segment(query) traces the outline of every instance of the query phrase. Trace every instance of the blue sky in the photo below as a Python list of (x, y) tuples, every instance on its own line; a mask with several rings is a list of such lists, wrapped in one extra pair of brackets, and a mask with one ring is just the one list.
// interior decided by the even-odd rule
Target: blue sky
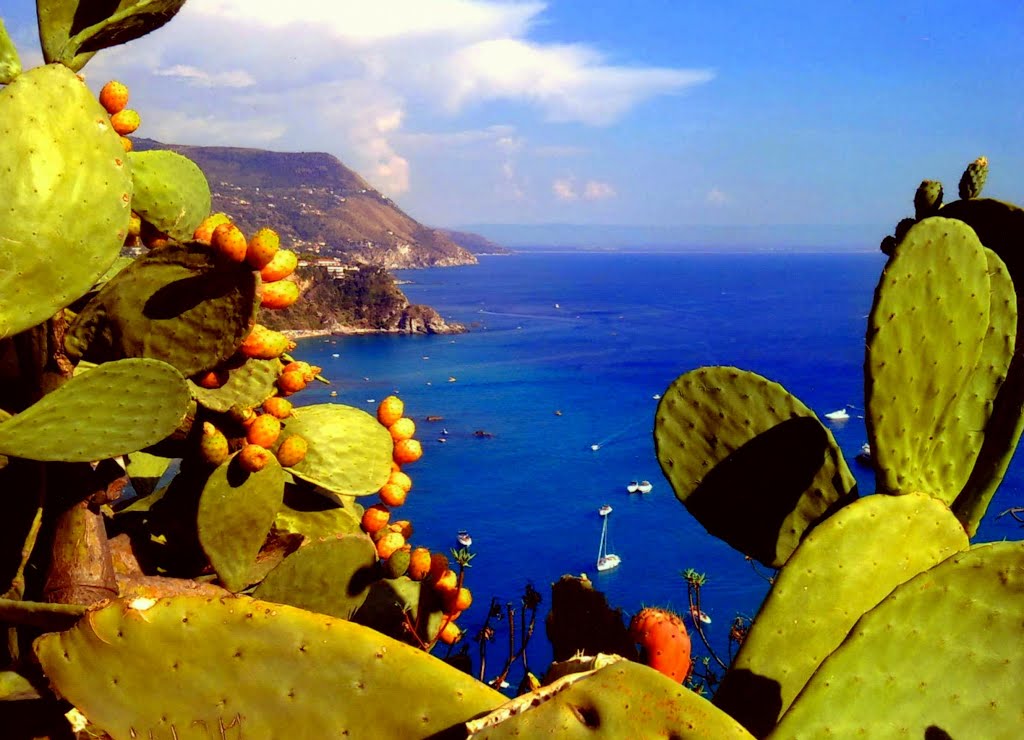
[[(691, 2), (684, 0), (489, 2), (473, 0), (306, 0), (300, 4), (265, 0), (191, 0), (171, 24), (141, 41), (98, 55), (83, 71), (94, 88), (113, 77), (128, 82), (144, 122), (140, 134), (170, 142), (328, 151), (355, 169), (419, 220), (435, 225), (524, 224), (636, 225), (679, 236), (741, 229), (783, 240), (813, 233), (816, 241), (872, 247), (892, 224), (911, 210), (912, 191), (923, 177), (942, 179), (951, 195), (965, 163), (984, 153), (993, 167), (986, 194), (1020, 202), (1024, 191), (1024, 4), (1002, 0), (907, 2)], [(37, 63), (33, 1), (5, 0), (1, 14), (27, 63)]]

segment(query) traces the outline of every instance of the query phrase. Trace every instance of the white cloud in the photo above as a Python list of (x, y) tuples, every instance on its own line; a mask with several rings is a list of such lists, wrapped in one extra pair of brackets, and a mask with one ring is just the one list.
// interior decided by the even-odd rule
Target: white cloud
[(243, 70), (234, 70), (217, 73), (210, 73), (192, 66), (179, 64), (163, 69), (159, 69), (154, 72), (157, 76), (180, 78), (197, 87), (210, 88), (222, 87), (233, 88), (241, 88), (250, 87), (256, 84), (255, 79), (247, 72)]
[(589, 200), (602, 200), (614, 197), (618, 193), (610, 183), (593, 180), (589, 180), (585, 185), (583, 194), (583, 198)]
[(578, 199), (579, 195), (574, 182), (572, 178), (560, 178), (553, 181), (552, 186), (552, 191), (559, 200), (569, 201)]
[(147, 137), (170, 143), (233, 146), (274, 147), (286, 132), (287, 126), (257, 119), (246, 119), (224, 120), (213, 115), (193, 116), (174, 110), (149, 109), (143, 113), (143, 125), (138, 132)]
[(712, 187), (706, 195), (706, 202), (709, 204), (719, 206), (730, 202), (731, 198), (727, 193), (717, 187)]

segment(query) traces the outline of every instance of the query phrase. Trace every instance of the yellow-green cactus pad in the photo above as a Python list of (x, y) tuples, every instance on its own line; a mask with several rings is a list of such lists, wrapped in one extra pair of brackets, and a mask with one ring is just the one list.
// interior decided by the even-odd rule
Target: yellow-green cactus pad
[(0, 19), (0, 84), (9, 84), (22, 70), (19, 57), (15, 46), (6, 30), (2, 19)]

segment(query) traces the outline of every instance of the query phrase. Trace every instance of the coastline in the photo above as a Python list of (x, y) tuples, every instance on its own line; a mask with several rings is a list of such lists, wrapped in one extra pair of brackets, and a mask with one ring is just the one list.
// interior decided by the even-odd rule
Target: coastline
[[(422, 333), (406, 331), (397, 328), (385, 329), (377, 329), (340, 325), (336, 325), (330, 328), (318, 329), (284, 329), (280, 333), (292, 339), (300, 339), (330, 336), (375, 335), (412, 335)], [(442, 332), (427, 332), (429, 333), (452, 334), (464, 333), (468, 331), (462, 324), (446, 324), (454, 330)]]

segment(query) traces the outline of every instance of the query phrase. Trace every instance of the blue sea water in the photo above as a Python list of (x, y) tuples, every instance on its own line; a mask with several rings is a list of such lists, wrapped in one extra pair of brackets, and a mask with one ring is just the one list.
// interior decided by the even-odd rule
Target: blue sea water
[[(830, 425), (865, 494), (873, 490), (873, 474), (852, 461), (865, 440), (862, 369), (865, 321), (884, 258), (881, 254), (700, 254), (524, 253), (480, 258), (480, 265), (398, 272), (410, 301), (435, 306), (444, 316), (471, 326), (469, 334), (453, 336), (354, 336), (303, 340), (295, 354), (323, 366), (339, 396), (320, 384), (303, 393), (305, 403), (336, 401), (373, 411), (379, 398), (397, 392), (418, 425), (425, 458), (409, 468), (415, 484), (402, 515), (415, 523), (414, 542), (442, 551), (454, 546), (458, 529), (471, 531), (476, 557), (467, 576), (476, 601), (459, 622), (473, 634), (485, 618), (491, 596), (516, 603), (528, 581), (549, 601), (551, 583), (564, 574), (587, 573), (613, 604), (631, 613), (644, 605), (670, 605), (684, 611), (687, 597), (681, 571), (690, 567), (708, 575), (701, 599), (714, 644), (721, 650), (734, 615), (753, 616), (767, 590), (766, 573), (705, 531), (675, 498), (656, 461), (651, 433), (658, 395), (680, 374), (702, 365), (725, 364), (752, 370), (781, 383), (820, 415), (847, 406), (851, 420)], [(1023, 501), (1024, 473), (1018, 460), (992, 505), (979, 539), (1020, 538), (1018, 525), (994, 514)], [(600, 505), (611, 504), (610, 543), (623, 562), (616, 570), (598, 574), (594, 568), (601, 526)], [(531, 667), (542, 670), (550, 655), (541, 620), (529, 653)], [(626, 483), (645, 478), (655, 485), (648, 496), (626, 494)], [(488, 651), (488, 665), (502, 663), (504, 635)], [(476, 429), (494, 434), (492, 438), (476, 438)], [(441, 422), (425, 422), (427, 415), (443, 416)]]

